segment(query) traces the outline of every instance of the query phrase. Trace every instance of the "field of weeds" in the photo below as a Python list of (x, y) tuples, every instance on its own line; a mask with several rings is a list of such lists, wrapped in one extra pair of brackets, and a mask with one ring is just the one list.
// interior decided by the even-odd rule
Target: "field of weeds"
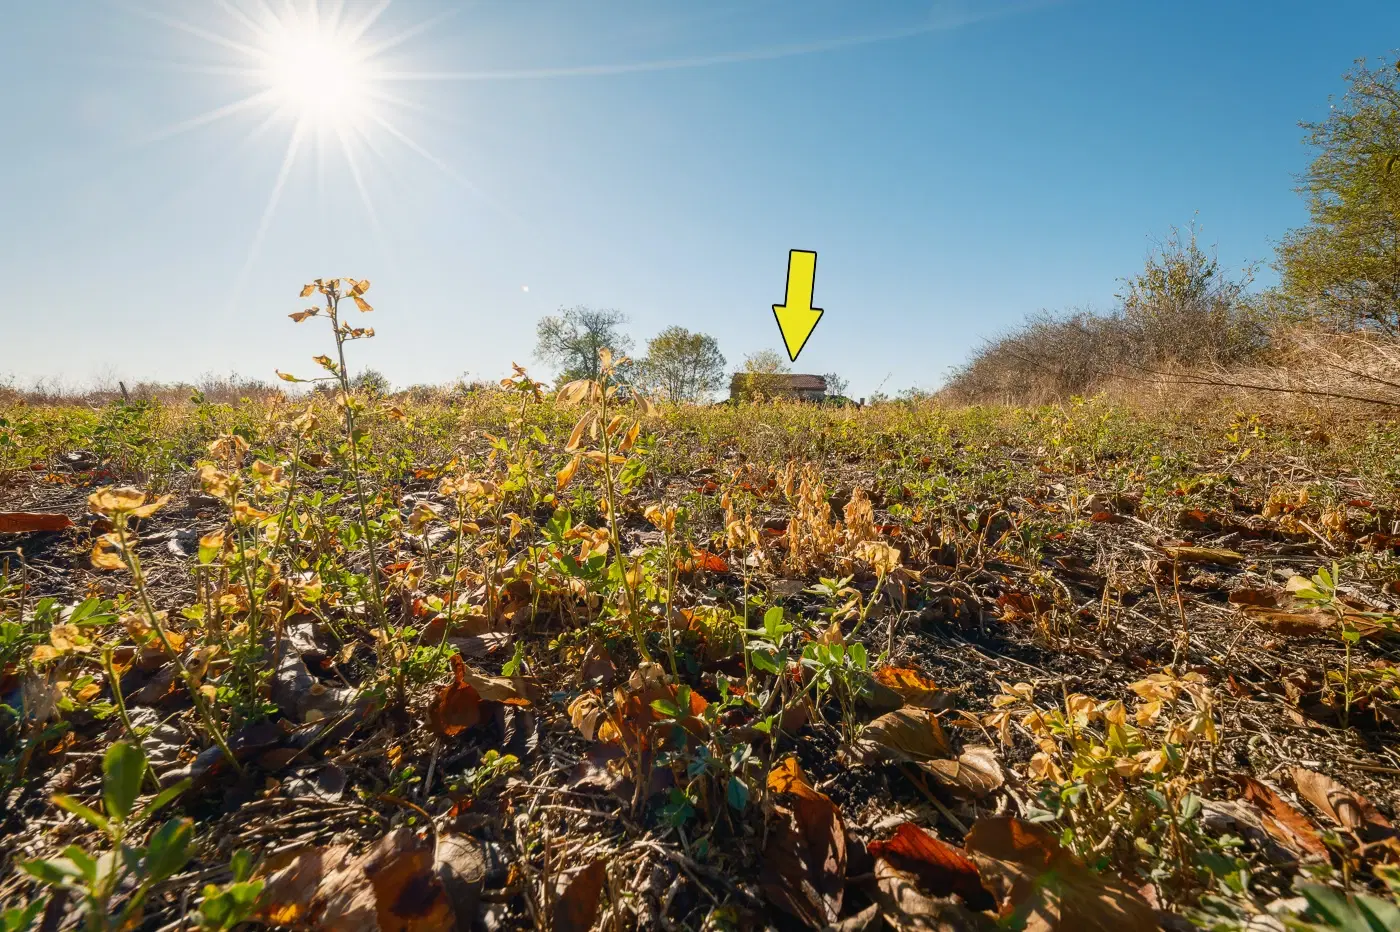
[(0, 406), (0, 889), (5, 929), (797, 929), (1397, 928), (1400, 688), (1395, 615), (1400, 609), (1400, 431), (1387, 424), (1286, 423), (1248, 410), (1230, 419), (1137, 415), (1093, 402), (1044, 409), (656, 405), (603, 377), (547, 390), (522, 370), (495, 390), (423, 398), (349, 393), (344, 347), (361, 332), (336, 323), (338, 357), (321, 357), (328, 391), (232, 404), (117, 401), (102, 407)]

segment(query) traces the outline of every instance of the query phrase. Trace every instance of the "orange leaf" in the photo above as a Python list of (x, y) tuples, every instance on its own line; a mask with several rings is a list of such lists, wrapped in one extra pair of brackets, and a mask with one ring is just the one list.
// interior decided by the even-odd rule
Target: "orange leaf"
[(466, 681), (466, 668), (459, 654), (451, 654), (455, 681), (442, 689), (431, 706), (428, 714), (430, 726), (439, 737), (449, 737), (480, 723), (480, 696), (474, 687)]
[(815, 928), (826, 927), (835, 921), (840, 912), (845, 884), (847, 861), (845, 828), (838, 809), (828, 797), (813, 788), (795, 758), (789, 757), (773, 769), (768, 776), (769, 789), (792, 796), (793, 808), (775, 807), (778, 823), (770, 834), (765, 851), (761, 878), (764, 891), (771, 902)]
[(1236, 778), (1247, 801), (1260, 813), (1263, 826), (1273, 837), (1295, 852), (1303, 852), (1314, 855), (1327, 855), (1327, 849), (1317, 830), (1309, 819), (1286, 801), (1268, 786), (1249, 776), (1242, 775)]
[(878, 668), (873, 672), (874, 679), (900, 696), (906, 704), (916, 707), (937, 710), (945, 707), (947, 698), (934, 682), (913, 669), (886, 665)]
[(712, 572), (726, 572), (729, 568), (727, 562), (721, 557), (706, 550), (698, 549), (693, 549), (691, 553), (697, 568)]
[(897, 827), (895, 834), (890, 840), (870, 842), (867, 847), (871, 855), (884, 859), (899, 870), (916, 875), (925, 891), (938, 896), (957, 894), (968, 905), (977, 910), (990, 909), (995, 905), (989, 893), (983, 888), (977, 866), (959, 849), (945, 843), (911, 822), (906, 822)]
[(25, 533), (39, 531), (59, 531), (73, 526), (73, 522), (65, 514), (13, 512), (0, 512), (0, 533)]

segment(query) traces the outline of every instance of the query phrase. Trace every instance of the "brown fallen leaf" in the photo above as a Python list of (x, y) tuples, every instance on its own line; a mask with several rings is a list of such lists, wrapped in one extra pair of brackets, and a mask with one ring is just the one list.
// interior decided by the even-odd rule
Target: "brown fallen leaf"
[(1291, 773), (1299, 794), (1338, 824), (1357, 833), (1365, 842), (1375, 841), (1396, 835), (1394, 827), (1366, 798), (1329, 777), (1301, 767), (1292, 767)]
[(1272, 588), (1254, 588), (1243, 586), (1230, 591), (1227, 601), (1233, 605), (1247, 606), (1267, 608), (1277, 608), (1286, 601), (1287, 595), (1282, 589)]
[(379, 930), (383, 932), (426, 932), (452, 927), (455, 919), (449, 897), (434, 867), (432, 839), (421, 839), (409, 828), (399, 828), (382, 837), (367, 853), (355, 858), (347, 845), (304, 849), (286, 858), (274, 858), (260, 871), (266, 882), (256, 917), (274, 926), (310, 927), (325, 932), (351, 932), (355, 930)]
[(1223, 549), (1185, 546), (1164, 548), (1166, 554), (1180, 563), (1196, 563), (1218, 565), (1236, 565), (1244, 560), (1244, 555), (1233, 550)]
[(461, 678), (476, 691), (482, 700), (529, 708), (532, 704), (527, 685), (521, 677), (484, 676), (464, 667)]
[(1049, 610), (1053, 605), (1045, 598), (1014, 590), (1008, 590), (998, 597), (997, 602), (1003, 620), (1035, 619)]
[(443, 885), (457, 921), (457, 929), (464, 930), (471, 928), (476, 918), (482, 889), (488, 872), (489, 859), (485, 848), (479, 840), (467, 835), (443, 832), (438, 839), (435, 872)]
[(979, 818), (966, 837), (966, 852), (978, 866), (984, 883), (1000, 901), (1000, 918), (1024, 923), (1025, 932), (1052, 932), (1057, 929), (1084, 932), (1153, 932), (1159, 928), (1153, 909), (1135, 890), (1116, 878), (1094, 872), (1066, 850), (1046, 828), (1012, 817)]
[(984, 914), (971, 911), (951, 898), (941, 899), (930, 897), (920, 890), (914, 875), (899, 870), (883, 859), (875, 864), (874, 883), (866, 887), (886, 924), (898, 932), (993, 932), (997, 927), (996, 923)]
[(557, 932), (588, 932), (593, 926), (599, 910), (600, 896), (606, 877), (606, 866), (604, 861), (596, 860), (579, 870), (560, 879), (554, 904), (552, 928)]
[(73, 526), (73, 522), (64, 514), (48, 513), (0, 512), (0, 533), (25, 533), (41, 531), (60, 531)]
[(1235, 779), (1242, 791), (1244, 799), (1259, 812), (1264, 829), (1276, 840), (1296, 853), (1317, 856), (1326, 856), (1327, 849), (1313, 823), (1268, 786), (1247, 775), (1240, 775)]
[(994, 750), (984, 745), (971, 745), (964, 748), (957, 759), (937, 759), (924, 762), (920, 766), (932, 774), (941, 782), (976, 798), (983, 797), (1005, 785), (1005, 777)]
[(868, 724), (861, 733), (861, 737), (874, 743), (894, 756), (909, 761), (918, 762), (951, 757), (951, 747), (936, 716), (927, 710), (907, 707), (884, 714)]
[(762, 889), (772, 903), (814, 928), (823, 928), (835, 922), (840, 912), (846, 879), (847, 857), (845, 828), (838, 809), (828, 797), (813, 788), (795, 758), (789, 757), (774, 767), (768, 778), (769, 790), (788, 795), (791, 808), (775, 806), (776, 823), (769, 834), (761, 876)]
[(428, 711), (429, 723), (434, 733), (443, 738), (453, 736), (480, 723), (481, 719), (481, 697), (476, 690), (466, 679), (466, 667), (458, 654), (450, 656), (455, 680), (440, 691)]
[(1260, 626), (1278, 634), (1288, 637), (1304, 637), (1315, 636), (1326, 632), (1337, 625), (1335, 617), (1327, 614), (1312, 612), (1294, 612), (1268, 608), (1246, 607), (1246, 616)]
[(958, 895), (969, 906), (977, 910), (991, 909), (996, 904), (982, 884), (977, 866), (963, 851), (942, 841), (911, 822), (906, 822), (897, 827), (893, 838), (869, 842), (867, 849), (872, 856), (883, 859), (899, 870), (916, 876), (923, 890), (936, 896)]

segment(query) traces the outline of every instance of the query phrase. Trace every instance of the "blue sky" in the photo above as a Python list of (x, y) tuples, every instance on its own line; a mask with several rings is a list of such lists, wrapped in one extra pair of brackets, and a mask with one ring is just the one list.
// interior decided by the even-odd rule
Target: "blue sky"
[[(782, 299), (788, 249), (817, 250), (816, 303), (827, 310), (796, 368), (847, 374), (855, 395), (933, 385), (977, 343), (1040, 308), (1111, 307), (1118, 279), (1138, 269), (1152, 239), (1195, 217), (1228, 268), (1270, 259), (1273, 242), (1306, 217), (1293, 180), (1309, 159), (1296, 121), (1322, 117), (1350, 62), (1400, 46), (1400, 4), (1380, 2), (1142, 0), (802, 2), (397, 0), (381, 11), (356, 47), (402, 37), (370, 60), (388, 100), (342, 110), (359, 185), (329, 119), (308, 114), (284, 94), (176, 133), (174, 129), (269, 86), (248, 57), (263, 46), (234, 14), (286, 16), (284, 0), (58, 0), (11, 6), (0, 34), (0, 280), (5, 284), (0, 376), (190, 380), (206, 372), (272, 377), (274, 368), (306, 372), (328, 337), (315, 323), (291, 324), (300, 284), (319, 275), (369, 277), (377, 339), (356, 346), (354, 358), (402, 384), (505, 374), (512, 360), (533, 366), (534, 321), (561, 306), (585, 304), (624, 310), (638, 344), (671, 323), (713, 333), (733, 366), (748, 352), (783, 346), (769, 307)], [(309, 124), (273, 210), (267, 210), (298, 115)], [(363, 22), (382, 3), (346, 0), (341, 22)]]

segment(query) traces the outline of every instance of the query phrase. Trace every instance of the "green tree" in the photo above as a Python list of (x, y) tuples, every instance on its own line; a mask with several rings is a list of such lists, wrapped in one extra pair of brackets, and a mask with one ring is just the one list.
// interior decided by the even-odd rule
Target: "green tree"
[(374, 397), (382, 397), (388, 395), (392, 390), (392, 385), (389, 379), (377, 370), (366, 368), (356, 375), (350, 381), (351, 388), (355, 391)]
[(1277, 260), (1282, 292), (1292, 313), (1343, 329), (1375, 329), (1392, 335), (1400, 331), (1400, 77), (1394, 64), (1369, 69), (1363, 59), (1346, 75), (1351, 85), (1322, 122), (1302, 123), (1318, 153), (1301, 180), (1300, 192), (1306, 196), (1311, 217), (1307, 225), (1291, 232), (1279, 247)]
[(841, 397), (846, 397), (849, 386), (848, 380), (834, 372), (824, 374), (827, 396), (832, 398)]
[(678, 402), (695, 402), (706, 398), (722, 386), (725, 372), (725, 358), (720, 351), (717, 340), (710, 335), (692, 332), (680, 326), (670, 326), (648, 342), (646, 358), (640, 363), (646, 383), (665, 397)]
[(735, 376), (734, 385), (734, 394), (739, 397), (749, 399), (756, 397), (776, 397), (786, 394), (782, 377), (791, 371), (785, 358), (773, 350), (763, 350), (747, 355), (741, 369)]
[(1124, 280), (1125, 290), (1117, 296), (1123, 305), (1118, 346), (1105, 345), (1102, 335), (1088, 347), (1101, 368), (1113, 364), (1112, 353), (1115, 349), (1124, 357), (1116, 361), (1126, 364), (1226, 365), (1241, 362), (1263, 346), (1265, 337), (1248, 295), (1253, 270), (1246, 270), (1239, 279), (1231, 279), (1221, 268), (1217, 258), (1199, 245), (1194, 222), (1184, 233), (1175, 226), (1148, 256), (1143, 272)]
[(557, 380), (561, 383), (578, 379), (597, 380), (600, 374), (599, 351), (606, 348), (616, 357), (621, 357), (632, 347), (632, 340), (620, 329), (629, 321), (621, 311), (614, 309), (597, 309), (577, 305), (541, 319), (537, 325), (536, 357), (556, 367)]

